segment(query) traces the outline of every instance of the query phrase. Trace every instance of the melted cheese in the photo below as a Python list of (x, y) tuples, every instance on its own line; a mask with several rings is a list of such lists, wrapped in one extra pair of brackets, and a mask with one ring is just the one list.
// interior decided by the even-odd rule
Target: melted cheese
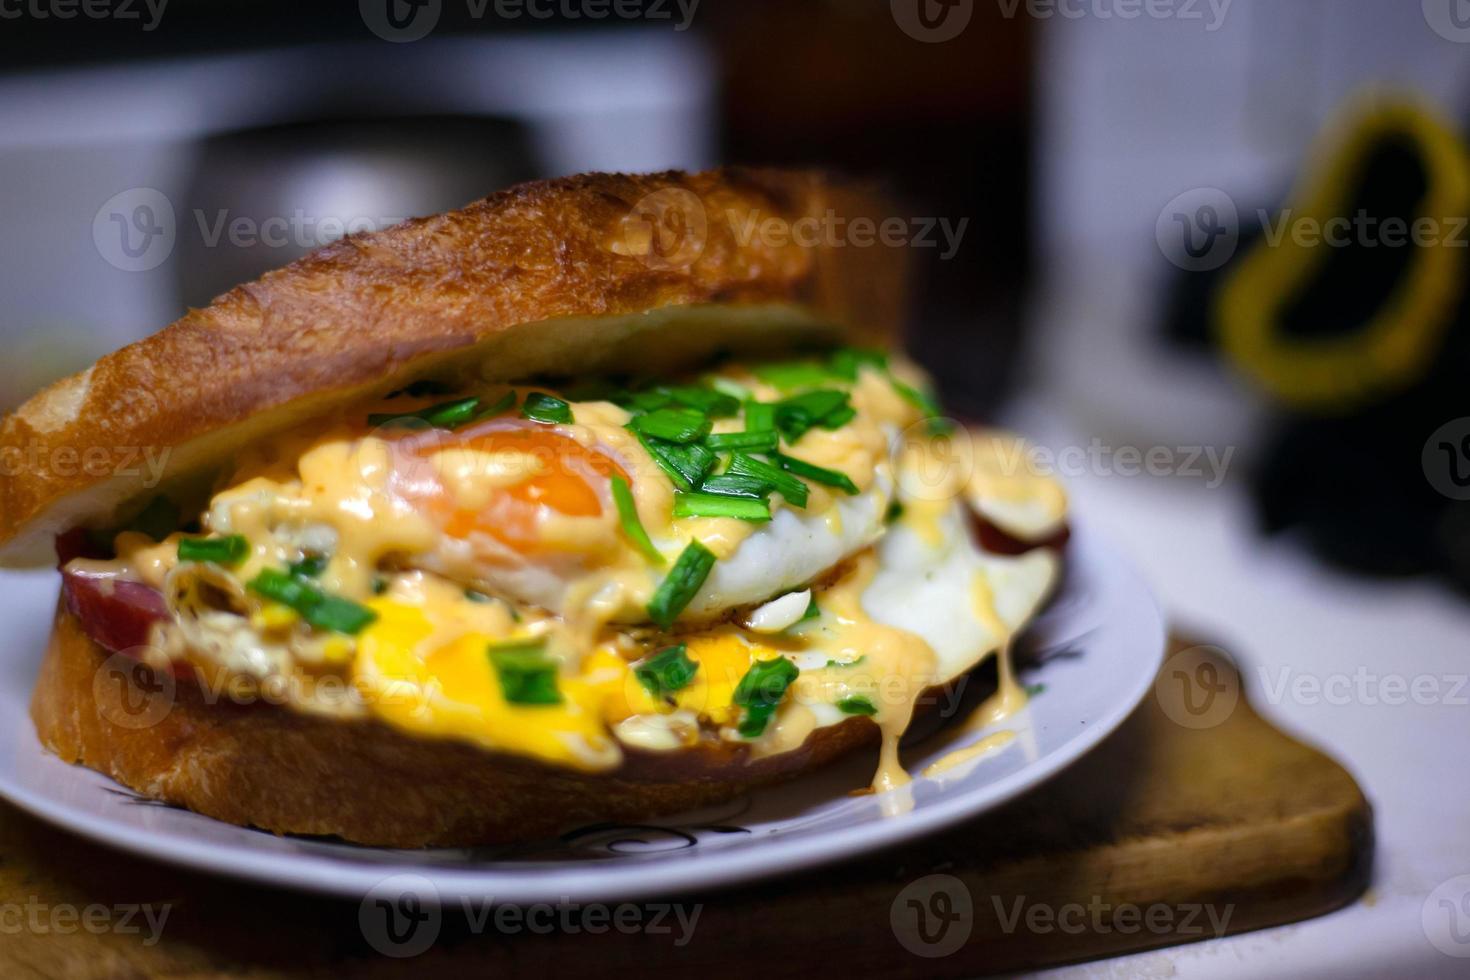
[[(361, 697), (359, 710), (418, 736), (453, 739), (592, 772), (616, 768), (625, 744), (646, 751), (678, 751), (709, 733), (750, 744), (753, 759), (793, 751), (821, 728), (867, 713), (883, 737), (873, 789), (899, 790), (909, 782), (897, 748), (921, 695), (997, 653), (1033, 613), (1057, 572), (1054, 556), (1037, 551), (1013, 559), (987, 555), (972, 543), (960, 499), (977, 495), (1021, 513), (1053, 513), (1059, 498), (1039, 483), (975, 475), (953, 464), (950, 442), (925, 436), (917, 412), (879, 371), (864, 370), (849, 388), (853, 419), (836, 429), (813, 428), (784, 453), (846, 475), (859, 490), (853, 496), (812, 481), (805, 509), (773, 499), (770, 522), (673, 517), (674, 488), (627, 426), (629, 412), (609, 402), (573, 402), (573, 423), (552, 426), (501, 417), (450, 432), (367, 428), (367, 414), (415, 412), (434, 400), (405, 398), (354, 408), (253, 449), (202, 517), (207, 532), (245, 535), (251, 552), (231, 569), (177, 562), (177, 536), (158, 545), (139, 535), (119, 537), (119, 571), (179, 595), (188, 649), (200, 667), (261, 681), (310, 671), (345, 672)], [(697, 540), (720, 558), (672, 636), (647, 628), (645, 606), (666, 573), (624, 539), (606, 487), (609, 471), (626, 474), (641, 523), (668, 562)], [(356, 637), (312, 631), (291, 609), (253, 595), (243, 584), (264, 569), (279, 569), (309, 553), (331, 556), (317, 582), (324, 591), (367, 605), (378, 618)], [(495, 642), (535, 637), (556, 665), (557, 705), (508, 702), (488, 649)], [(762, 734), (746, 739), (738, 730), (746, 709), (733, 702), (739, 683), (757, 662), (787, 657), (800, 669)], [(677, 642), (698, 669), (683, 689), (655, 698), (638, 678), (639, 661)], [(811, 587), (822, 615), (793, 623), (797, 601), (757, 632), (724, 620), (727, 612)], [(1025, 703), (1001, 651), (1001, 690), (976, 719), (995, 720)], [(736, 365), (724, 374), (766, 402), (783, 394)], [(740, 419), (721, 419), (715, 431), (742, 431)], [(885, 520), (893, 499), (904, 504), (901, 521)], [(884, 806), (902, 810), (903, 793), (894, 793)], [(497, 599), (476, 602), (466, 587)]]

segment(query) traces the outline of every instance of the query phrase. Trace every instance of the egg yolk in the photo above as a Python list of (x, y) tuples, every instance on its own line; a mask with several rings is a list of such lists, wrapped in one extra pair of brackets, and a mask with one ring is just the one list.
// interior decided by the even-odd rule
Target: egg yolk
[(474, 532), (486, 533), (522, 554), (541, 550), (540, 522), (545, 509), (567, 518), (600, 518), (604, 515), (610, 477), (628, 479), (626, 471), (609, 455), (537, 423), (507, 424), (488, 430), (482, 428), (466, 433), (434, 433), (405, 440), (397, 451), (400, 492), (439, 523), (447, 535), (462, 539)]

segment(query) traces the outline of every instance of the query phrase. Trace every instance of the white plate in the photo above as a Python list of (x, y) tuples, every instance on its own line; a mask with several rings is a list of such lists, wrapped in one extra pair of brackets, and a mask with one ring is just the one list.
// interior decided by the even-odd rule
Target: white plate
[[(1069, 550), (1067, 581), (1024, 640), (1039, 662), (1020, 671), (1023, 684), (1044, 686), (1027, 709), (994, 727), (1016, 734), (1011, 742), (939, 781), (915, 776), (910, 812), (885, 817), (884, 797), (847, 795), (870, 778), (873, 761), (866, 753), (795, 784), (769, 789), (715, 810), (632, 825), (580, 827), (558, 841), (508, 848), (407, 851), (367, 848), (327, 840), (273, 836), (142, 799), (97, 773), (63, 763), (41, 749), (25, 712), (57, 588), (55, 574), (9, 574), (0, 579), (0, 618), (9, 639), (0, 652), (0, 796), (51, 822), (119, 848), (190, 867), (283, 886), (361, 898), (391, 877), (407, 875), (444, 899), (512, 902), (617, 900), (717, 887), (849, 857), (913, 838), (992, 809), (1045, 780), (1087, 752), (1124, 720), (1151, 687), (1164, 651), (1164, 626), (1149, 593), (1133, 571), (1090, 533), (1075, 533)], [(903, 760), (913, 774), (956, 745), (940, 736), (907, 747)]]

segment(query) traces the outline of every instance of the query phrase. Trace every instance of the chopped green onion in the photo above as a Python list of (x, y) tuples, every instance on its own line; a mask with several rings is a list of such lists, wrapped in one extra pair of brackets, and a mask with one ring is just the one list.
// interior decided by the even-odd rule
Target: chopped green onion
[(1046, 685), (1043, 683), (1037, 683), (1024, 686), (1024, 691), (1028, 698), (1033, 698), (1038, 696), (1046, 691)]
[(569, 404), (562, 399), (540, 392), (531, 392), (526, 398), (521, 410), (522, 416), (535, 421), (552, 424), (569, 424), (573, 422), (573, 415)]
[(377, 612), (350, 600), (325, 593), (309, 580), (272, 569), (264, 569), (247, 586), (254, 592), (295, 609), (311, 626), (352, 634), (357, 633), (377, 619)]
[(249, 553), (250, 549), (247, 539), (241, 535), (229, 535), (216, 538), (184, 538), (178, 542), (178, 557), (179, 561), (212, 562), (228, 565), (236, 564), (244, 559)]
[(746, 432), (763, 432), (774, 431), (776, 426), (776, 405), (772, 403), (764, 403), (756, 401), (747, 401), (745, 409)]
[(806, 622), (820, 617), (821, 611), (814, 594), (810, 599), (807, 608), (798, 622)]
[(299, 561), (290, 564), (287, 569), (291, 575), (312, 578), (319, 576), (327, 567), (329, 560), (327, 556), (319, 554), (307, 554)]
[(905, 512), (905, 507), (901, 501), (894, 499), (889, 504), (885, 513), (885, 523), (891, 524), (901, 519)]
[(651, 412), (668, 406), (673, 403), (672, 397), (665, 391), (658, 389), (627, 393), (618, 403), (631, 411), (640, 412)]
[(839, 429), (851, 422), (856, 417), (857, 411), (849, 405), (829, 414), (820, 421), (819, 426), (832, 432)]
[(712, 388), (741, 402), (748, 400), (752, 396), (748, 388), (728, 378), (717, 375), (711, 375), (706, 378), (706, 383)]
[(773, 431), (757, 431), (714, 434), (708, 436), (704, 444), (715, 451), (727, 451), (768, 452), (778, 449), (778, 434)]
[(937, 400), (931, 393), (921, 390), (890, 376), (890, 381), (894, 388), (904, 399), (924, 413), (930, 433), (937, 435), (944, 434), (952, 430), (953, 426), (942, 414), (943, 410)]
[(818, 483), (837, 488), (850, 495), (855, 495), (860, 492), (857, 487), (847, 475), (837, 471), (825, 468), (782, 454), (773, 454), (774, 461), (784, 470), (795, 475)]
[(794, 388), (816, 386), (831, 380), (831, 372), (822, 364), (812, 361), (770, 363), (757, 366), (753, 373), (761, 380), (781, 390), (789, 390)]
[(478, 411), (473, 420), (478, 421), (500, 415), (514, 407), (517, 400), (516, 392), (512, 390), (507, 392), (494, 402)]
[(726, 393), (695, 385), (663, 386), (659, 390), (666, 394), (675, 402), (688, 408), (702, 412), (712, 418), (721, 418), (734, 416), (740, 410), (740, 399)]
[(856, 381), (860, 367), (866, 365), (885, 371), (889, 365), (887, 355), (881, 351), (856, 348), (843, 348), (835, 351), (830, 362), (833, 373), (850, 381)]
[(611, 477), (611, 490), (623, 533), (650, 561), (657, 565), (665, 564), (665, 559), (653, 544), (640, 520), (629, 484), (621, 477), (615, 475)]
[(381, 595), (387, 592), (390, 584), (388, 579), (383, 576), (379, 575), (373, 577), (372, 586), (372, 590), (375, 595)]
[(655, 697), (662, 697), (682, 689), (688, 685), (696, 675), (699, 664), (687, 657), (687, 646), (681, 643), (665, 649), (634, 666), (634, 674), (642, 685)]
[(850, 668), (861, 664), (865, 662), (867, 658), (866, 653), (853, 660), (849, 661), (840, 661), (829, 659), (826, 664), (826, 667), (831, 668), (835, 667), (840, 668)]
[(631, 424), (638, 432), (649, 437), (680, 444), (697, 442), (709, 434), (712, 424), (708, 416), (696, 410), (662, 408), (634, 417)]
[(738, 476), (752, 476), (767, 481), (787, 503), (794, 507), (805, 507), (808, 493), (807, 486), (795, 477), (778, 469), (770, 464), (743, 453), (737, 453), (730, 457), (730, 472)]
[(650, 619), (666, 629), (670, 626), (698, 592), (716, 561), (714, 554), (697, 541), (692, 541), (680, 555), (671, 571), (660, 584), (647, 608)]
[(733, 703), (746, 709), (743, 718), (737, 727), (740, 735), (747, 738), (755, 738), (762, 734), (789, 687), (799, 674), (798, 668), (789, 660), (779, 656), (773, 659), (755, 662), (736, 687), (732, 699)]
[(796, 443), (810, 428), (824, 423), (827, 418), (849, 407), (849, 394), (835, 389), (817, 389), (784, 399), (775, 406), (776, 424), (789, 443)]
[(872, 716), (877, 714), (877, 708), (869, 698), (862, 696), (849, 696), (838, 701), (836, 705), (844, 714), (853, 715)]
[(494, 601), (492, 597), (476, 590), (468, 588), (464, 588), (463, 592), (465, 599), (471, 602), (479, 604), (487, 604)]
[(562, 699), (557, 686), (557, 665), (546, 655), (544, 640), (523, 640), (492, 644), (487, 648), (490, 660), (497, 674), (505, 700), (511, 704), (534, 705), (553, 705), (561, 703)]
[(769, 521), (771, 517), (769, 504), (764, 500), (730, 496), (701, 492), (675, 492), (674, 517), (725, 517), (757, 522)]
[(761, 499), (769, 495), (775, 488), (774, 484), (764, 478), (733, 473), (727, 473), (705, 478), (699, 489), (707, 494), (717, 494), (721, 496)]
[(476, 418), (480, 404), (480, 398), (473, 396), (437, 404), (412, 413), (403, 413), (369, 414), (368, 424), (375, 427), (405, 424), (414, 420), (422, 421), (435, 428), (454, 429)]
[(634, 432), (645, 449), (678, 489), (687, 491), (695, 489), (715, 465), (717, 458), (714, 453), (698, 443), (679, 445), (648, 437), (631, 425), (629, 429)]

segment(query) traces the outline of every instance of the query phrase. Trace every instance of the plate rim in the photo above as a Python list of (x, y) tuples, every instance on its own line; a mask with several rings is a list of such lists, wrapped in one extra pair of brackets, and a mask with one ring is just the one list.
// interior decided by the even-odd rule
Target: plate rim
[[(118, 835), (118, 825), (108, 818), (40, 794), (0, 775), (0, 798), (53, 825), (115, 849), (193, 871), (287, 890), (359, 900), (396, 876), (427, 879), (440, 901), (488, 898), (498, 903), (531, 903), (557, 900), (582, 902), (637, 899), (725, 888), (806, 870), (917, 839), (999, 807), (1046, 782), (1092, 751), (1136, 710), (1153, 687), (1166, 650), (1167, 631), (1159, 605), (1138, 571), (1103, 535), (1074, 527), (1069, 549), (1076, 548), (1125, 583), (1119, 588), (1145, 611), (1148, 633), (1129, 640), (1153, 651), (1126, 693), (1059, 749), (998, 780), (897, 816), (865, 820), (818, 835), (771, 840), (738, 850), (736, 861), (723, 849), (689, 852), (684, 859), (654, 867), (619, 864), (489, 870), (407, 864), (414, 851), (367, 849), (404, 855), (404, 862), (353, 863), (329, 854), (297, 855), (253, 850), (249, 845), (136, 834)], [(21, 720), (39, 751), (46, 752), (30, 727)], [(112, 781), (106, 774), (87, 769), (100, 779)]]

